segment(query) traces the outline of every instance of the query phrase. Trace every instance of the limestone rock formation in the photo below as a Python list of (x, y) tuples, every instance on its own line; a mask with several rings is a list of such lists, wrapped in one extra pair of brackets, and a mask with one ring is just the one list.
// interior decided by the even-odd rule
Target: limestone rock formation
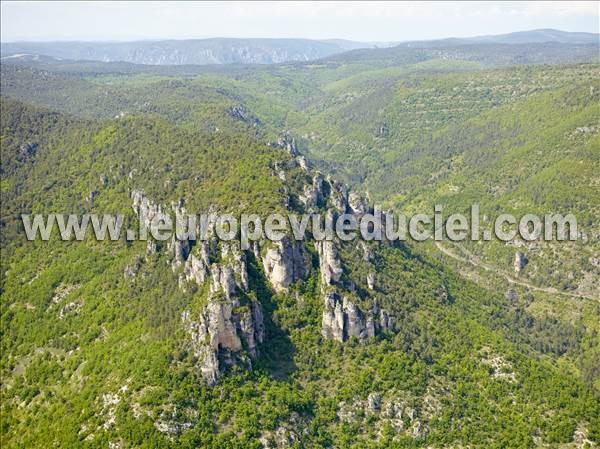
[(350, 192), (348, 195), (348, 205), (352, 214), (359, 215), (363, 215), (368, 212), (369, 206), (367, 200), (355, 192)]
[(380, 332), (384, 332), (393, 330), (393, 321), (388, 313), (374, 304), (372, 309), (366, 313), (353, 303), (345, 296), (341, 296), (336, 292), (331, 292), (326, 294), (324, 300), (325, 304), (322, 319), (322, 334), (324, 338), (328, 338), (343, 342), (354, 336), (360, 341), (364, 341)]
[(310, 267), (306, 252), (301, 242), (292, 240), (288, 235), (278, 242), (275, 242), (273, 246), (267, 249), (262, 259), (264, 270), (268, 280), (273, 288), (277, 291), (281, 291), (287, 289), (290, 284), (305, 277), (309, 272)]
[(521, 273), (523, 269), (527, 263), (527, 259), (525, 255), (525, 254), (520, 251), (515, 252), (515, 257), (513, 265), (516, 273)]
[(375, 288), (375, 274), (372, 272), (367, 275), (367, 285), (369, 290), (374, 290)]
[(310, 209), (315, 209), (321, 206), (324, 200), (323, 185), (324, 180), (321, 174), (317, 173), (313, 178), (313, 181), (311, 185), (308, 184), (304, 186), (303, 194), (299, 196), (300, 201), (306, 206)]
[(163, 213), (163, 209), (161, 205), (155, 203), (149, 200), (145, 193), (142, 191), (135, 190), (130, 194), (133, 201), (132, 207), (138, 218), (145, 228), (149, 230), (151, 221), (156, 214)]
[(330, 186), (330, 199), (333, 206), (339, 213), (346, 213), (348, 206), (348, 191), (346, 186), (342, 183), (328, 176), (327, 181)]
[(234, 297), (229, 298), (223, 298), (211, 293), (208, 304), (195, 320), (187, 310), (182, 315), (182, 320), (191, 336), (191, 342), (195, 355), (199, 360), (199, 367), (204, 377), (209, 384), (214, 384), (222, 372), (222, 363), (229, 364), (238, 356), (243, 359), (243, 348), (252, 358), (257, 356), (257, 345), (264, 341), (264, 323), (262, 309), (258, 302), (252, 301), (249, 306), (241, 307), (238, 299)]
[(286, 149), (293, 158), (299, 155), (298, 150), (296, 144), (295, 138), (290, 135), (287, 131), (284, 131), (281, 136), (278, 140), (277, 144), (282, 148)]
[(319, 255), (320, 263), (321, 281), (323, 287), (332, 285), (340, 280), (343, 273), (342, 266), (337, 254), (333, 241), (327, 240), (315, 241), (316, 248)]

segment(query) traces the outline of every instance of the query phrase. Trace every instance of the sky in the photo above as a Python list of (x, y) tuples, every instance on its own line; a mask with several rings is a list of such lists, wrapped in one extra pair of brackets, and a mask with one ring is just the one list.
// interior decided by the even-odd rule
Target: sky
[(568, 31), (600, 32), (600, 2), (399, 2), (174, 2), (90, 2), (31, 2), (3, 0), (1, 4), (1, 42), (19, 41), (80, 40), (122, 41), (148, 39), (175, 39), (221, 37), (309, 38), (314, 39), (341, 38), (359, 41), (382, 42), (473, 36), (543, 28), (552, 28)]

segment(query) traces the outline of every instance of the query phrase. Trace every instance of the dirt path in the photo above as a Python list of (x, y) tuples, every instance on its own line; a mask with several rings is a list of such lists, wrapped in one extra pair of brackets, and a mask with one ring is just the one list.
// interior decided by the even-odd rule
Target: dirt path
[(555, 294), (577, 298), (583, 298), (598, 301), (598, 298), (593, 297), (582, 294), (573, 293), (560, 291), (551, 287), (545, 288), (536, 286), (526, 281), (516, 279), (508, 274), (500, 270), (496, 267), (491, 266), (480, 261), (476, 260), (472, 257), (463, 257), (446, 248), (439, 242), (435, 240), (435, 244), (439, 251), (448, 256), (462, 263), (469, 264), (487, 271), (492, 271), (503, 277), (509, 283), (526, 287), (532, 290), (551, 294)]

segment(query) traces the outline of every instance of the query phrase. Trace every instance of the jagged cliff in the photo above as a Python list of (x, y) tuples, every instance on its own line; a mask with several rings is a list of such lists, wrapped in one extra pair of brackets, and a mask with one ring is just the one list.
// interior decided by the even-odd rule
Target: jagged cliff
[[(247, 257), (254, 257), (262, 269), (262, 276), (275, 293), (286, 294), (291, 285), (310, 276), (314, 269), (318, 270), (323, 301), (322, 324), (321, 335), (325, 338), (343, 342), (353, 337), (364, 342), (380, 333), (394, 330), (394, 319), (371, 298), (358, 298), (356, 292), (359, 287), (363, 291), (375, 291), (375, 277), (370, 266), (374, 242), (361, 242), (354, 250), (363, 253), (362, 261), (369, 271), (361, 286), (344, 277), (344, 264), (339, 254), (339, 246), (344, 243), (331, 239), (319, 240), (312, 238), (298, 242), (291, 234), (276, 242), (264, 240), (255, 242), (251, 250), (243, 251), (238, 242), (219, 242), (211, 232), (206, 240), (179, 240), (174, 236), (166, 246), (173, 272), (178, 273), (180, 288), (185, 289), (191, 283), (200, 287), (208, 284), (206, 304), (197, 313), (187, 309), (182, 315), (182, 322), (190, 336), (190, 344), (204, 378), (211, 385), (219, 378), (225, 366), (239, 362), (251, 368), (251, 359), (259, 355), (259, 345), (266, 339), (262, 304), (246, 295), (250, 290)], [(282, 161), (274, 164), (273, 175), (283, 180), (286, 203), (290, 212), (296, 212), (290, 205), (290, 196), (296, 195), (307, 212), (324, 214), (331, 221), (339, 214), (350, 213), (358, 217), (371, 210), (367, 200), (338, 181), (311, 170), (304, 156), (300, 155), (295, 139), (285, 131), (275, 145), (286, 151)], [(142, 191), (134, 190), (131, 194), (133, 211), (147, 228), (156, 214), (164, 212), (167, 208), (152, 201)], [(290, 183), (288, 171), (297, 167), (306, 175), (300, 189)], [(186, 214), (183, 199), (171, 204), (171, 209), (178, 220)], [(318, 260), (318, 267), (312, 266), (310, 245), (314, 247)], [(156, 245), (149, 240), (147, 253), (157, 252)], [(131, 269), (125, 274), (131, 277)]]

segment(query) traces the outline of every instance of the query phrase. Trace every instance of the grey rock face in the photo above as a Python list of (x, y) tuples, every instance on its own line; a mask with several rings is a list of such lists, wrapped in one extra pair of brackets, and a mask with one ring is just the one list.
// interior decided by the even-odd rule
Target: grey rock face
[(127, 279), (135, 278), (141, 267), (141, 258), (138, 256), (136, 256), (133, 261), (124, 268), (124, 277)]
[(54, 43), (2, 43), (2, 54), (25, 54), (22, 58), (39, 58), (51, 57), (76, 60), (93, 60), (107, 62), (121, 61), (139, 64), (157, 65), (252, 64), (275, 64), (290, 61), (307, 61), (321, 58), (355, 48), (365, 48), (373, 45), (354, 42), (338, 42), (301, 39), (259, 39), (211, 38), (201, 39), (124, 42), (70, 42), (67, 46)]
[(262, 259), (264, 271), (272, 287), (277, 291), (281, 291), (287, 289), (290, 284), (305, 277), (309, 272), (310, 268), (306, 252), (301, 242), (293, 241), (290, 237), (286, 236), (280, 241), (275, 243), (274, 246), (268, 249)]
[(369, 206), (367, 200), (359, 195), (355, 192), (350, 192), (348, 195), (348, 205), (352, 214), (359, 215), (363, 215), (368, 212)]
[(362, 342), (374, 336), (379, 332), (393, 331), (393, 321), (386, 311), (379, 309), (375, 304), (372, 310), (365, 313), (358, 306), (354, 304), (346, 297), (341, 297), (337, 292), (330, 292), (325, 295), (324, 300), (324, 309), (322, 319), (322, 337), (344, 342), (353, 336)]
[(320, 241), (316, 241), (315, 244), (319, 256), (320, 262), (321, 282), (323, 287), (332, 285), (340, 280), (343, 273), (341, 263), (337, 256), (337, 252), (334, 245), (333, 241), (325, 240)]
[(245, 122), (253, 126), (257, 126), (261, 123), (259, 119), (253, 115), (248, 112), (242, 105), (238, 105), (230, 108), (227, 112), (232, 117)]
[(286, 149), (293, 158), (299, 155), (298, 150), (296, 144), (295, 138), (290, 135), (287, 131), (284, 131), (282, 135), (278, 140), (277, 144), (282, 148)]
[(371, 272), (367, 276), (367, 285), (370, 290), (374, 290), (375, 288), (375, 274)]
[[(254, 300), (246, 304), (240, 304), (240, 291), (248, 291), (249, 283), (245, 253), (241, 250), (238, 242), (219, 244), (217, 240), (198, 241), (196, 247), (192, 248), (192, 242), (188, 240), (179, 240), (174, 236), (168, 246), (172, 259), (171, 263), (174, 270), (183, 265), (183, 269), (180, 278), (180, 286), (185, 289), (185, 281), (194, 282), (200, 285), (210, 281), (208, 302), (201, 312), (194, 318), (188, 310), (182, 314), (182, 320), (190, 336), (190, 343), (199, 362), (199, 368), (208, 383), (213, 384), (221, 374), (224, 363), (233, 363), (234, 359), (247, 359), (246, 353), (251, 358), (258, 356), (257, 346), (264, 341), (264, 319), (261, 304)], [(140, 220), (148, 227), (153, 217), (158, 213), (162, 213), (162, 207), (150, 201), (142, 191), (132, 191), (133, 207)], [(299, 252), (304, 249), (299, 243), (293, 247), (289, 242), (281, 245), (282, 262), (291, 272), (291, 283), (303, 272), (305, 265), (299, 263)], [(171, 205), (178, 220), (185, 215), (182, 200)], [(156, 252), (156, 243), (149, 239), (148, 253)], [(135, 275), (135, 267), (126, 267), (125, 272), (126, 277)]]
[(300, 155), (296, 157), (296, 161), (297, 161), (301, 169), (305, 171), (308, 171), (310, 167), (309, 164), (309, 163), (305, 156), (301, 155)]
[(367, 399), (367, 405), (369, 410), (373, 412), (379, 411), (381, 408), (381, 401), (382, 399), (380, 394), (375, 392), (370, 394), (369, 395)]
[(239, 301), (235, 298), (223, 300), (211, 295), (208, 304), (196, 319), (192, 319), (188, 310), (182, 314), (182, 320), (191, 336), (191, 342), (195, 355), (199, 360), (199, 367), (204, 377), (209, 384), (214, 384), (220, 375), (222, 368), (220, 356), (225, 360), (229, 360), (237, 355), (242, 355), (244, 345), (249, 356), (253, 358), (257, 356), (257, 345), (264, 341), (264, 323), (262, 310), (259, 302), (253, 301), (249, 307), (240, 307)]
[(19, 148), (18, 157), (19, 160), (23, 160), (32, 156), (35, 155), (36, 152), (38, 148), (38, 143), (34, 142), (28, 142), (21, 144)]
[(184, 272), (185, 278), (189, 281), (193, 281), (200, 285), (204, 283), (207, 278), (209, 274), (208, 263), (205, 263), (203, 259), (193, 254), (191, 254), (186, 263), (184, 268)]
[(190, 252), (191, 246), (189, 240), (178, 240), (174, 234), (170, 243), (169, 248), (173, 254), (173, 258), (172, 263), (173, 269), (175, 269), (183, 264), (188, 258)]
[(163, 208), (158, 204), (154, 203), (149, 200), (143, 191), (134, 190), (131, 194), (131, 197), (133, 201), (132, 207), (138, 218), (143, 225), (148, 229), (150, 228), (150, 224), (152, 219), (155, 215), (159, 213), (163, 213)]
[(525, 255), (525, 254), (520, 251), (515, 252), (515, 257), (513, 265), (516, 273), (521, 273), (527, 263), (527, 259)]
[(299, 198), (302, 203), (310, 209), (315, 209), (321, 205), (324, 201), (323, 188), (323, 178), (321, 174), (317, 173), (313, 178), (312, 185), (305, 185), (304, 188), (303, 193)]
[(327, 180), (330, 186), (330, 199), (333, 206), (339, 213), (346, 213), (348, 206), (348, 191), (346, 186), (342, 183), (329, 177), (328, 176)]
[(151, 239), (147, 241), (146, 250), (146, 254), (149, 255), (156, 254), (158, 250), (156, 242), (153, 240)]

